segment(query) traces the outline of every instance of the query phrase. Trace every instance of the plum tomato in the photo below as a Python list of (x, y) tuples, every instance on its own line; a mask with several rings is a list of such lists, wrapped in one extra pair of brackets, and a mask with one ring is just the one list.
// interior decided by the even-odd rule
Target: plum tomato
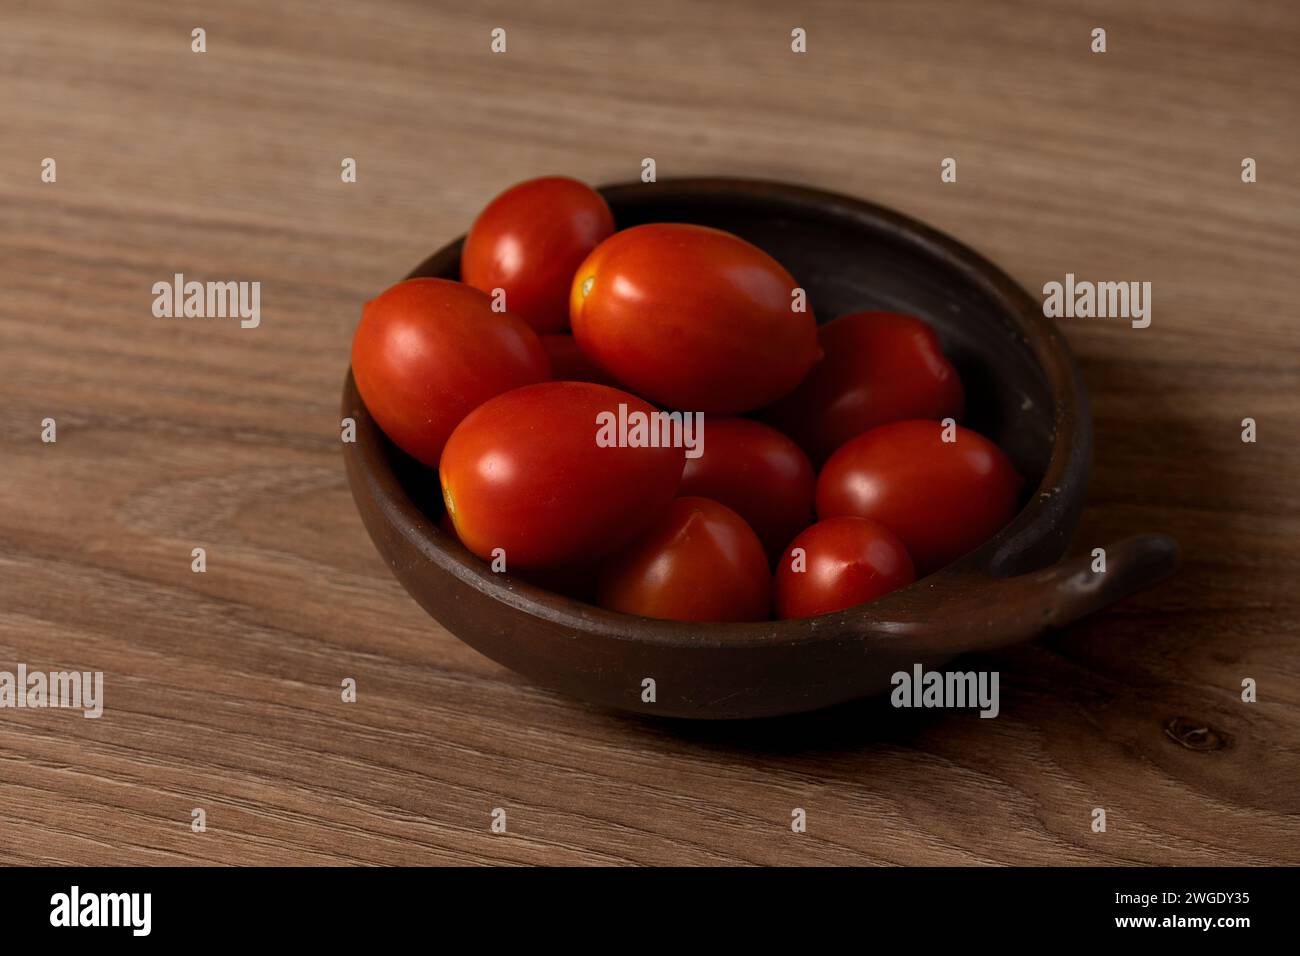
[(944, 425), (935, 421), (911, 420), (882, 425), (850, 440), (829, 458), (818, 479), (815, 502), (820, 519), (851, 515), (876, 520), (902, 539), (919, 575), (929, 574), (969, 552), (1002, 528), (1015, 514), (1023, 480), (998, 446), (972, 430), (953, 426), (953, 442), (944, 441)]
[(712, 499), (736, 511), (756, 531), (770, 558), (775, 559), (796, 534), (812, 522), (815, 475), (808, 457), (791, 439), (765, 424), (745, 418), (705, 417), (702, 432), (702, 455), (693, 458), (688, 454), (678, 494)]
[(437, 467), (445, 441), (462, 418), (487, 399), (517, 387), (547, 380), (550, 376), (550, 363), (536, 333), (522, 320), (510, 312), (493, 312), (489, 296), (456, 281), (419, 277), (398, 283), (366, 304), (352, 342), (351, 365), (356, 386), (372, 417), (389, 438), (408, 454), (430, 467)]
[(444, 502), (461, 542), (477, 556), (491, 560), (495, 549), (503, 549), (507, 569), (539, 570), (593, 561), (630, 543), (663, 514), (676, 494), (684, 462), (683, 448), (598, 444), (599, 417), (603, 413), (617, 414), (619, 404), (651, 416), (658, 410), (626, 392), (593, 383), (547, 382), (510, 391), (483, 404), (464, 419), (448, 439), (439, 468)]
[(662, 619), (713, 622), (766, 620), (770, 615), (772, 578), (768, 561), (757, 535), (736, 512), (710, 499), (689, 496), (675, 499), (666, 513), (631, 547), (609, 560), (599, 582), (598, 601), (601, 606), (621, 612)]
[(820, 327), (819, 340), (825, 356), (794, 391), (764, 411), (763, 418), (796, 440), (819, 465), (850, 438), (879, 425), (906, 419), (961, 419), (964, 408), (964, 390), (959, 376), (942, 351), (937, 334), (923, 321), (912, 316), (888, 312), (860, 312), (844, 315)]
[(553, 380), (588, 382), (611, 385), (615, 384), (612, 378), (588, 359), (578, 346), (573, 336), (569, 334), (542, 334), (540, 338), (550, 360)]
[[(514, 575), (540, 588), (588, 603), (595, 603), (595, 592), (598, 570), (594, 565), (580, 564), (535, 570), (519, 569), (513, 570)], [(454, 525), (448, 512), (444, 508), (438, 523), (442, 532), (459, 541)]]
[(804, 530), (790, 544), (777, 567), (774, 583), (775, 616), (784, 619), (812, 616), (863, 604), (914, 581), (914, 566), (902, 542), (880, 523), (864, 518), (842, 516), (824, 520)]
[(767, 253), (730, 233), (698, 225), (659, 222), (626, 229), (603, 241), (579, 267), (574, 277), (570, 303), (571, 326), (580, 347), (597, 364), (630, 390), (669, 408), (717, 414), (737, 414), (768, 404), (796, 387), (820, 355), (812, 309), (797, 310), (796, 280)]
[(461, 257), (461, 273), (464, 283), (490, 294), (496, 288), (504, 289), (506, 309), (524, 318), (537, 332), (561, 332), (568, 328), (568, 304), (570, 287), (576, 268), (600, 242), (614, 232), (614, 218), (604, 198), (585, 184), (567, 177), (544, 177), (518, 183), (492, 200), (481, 212), (466, 238)]

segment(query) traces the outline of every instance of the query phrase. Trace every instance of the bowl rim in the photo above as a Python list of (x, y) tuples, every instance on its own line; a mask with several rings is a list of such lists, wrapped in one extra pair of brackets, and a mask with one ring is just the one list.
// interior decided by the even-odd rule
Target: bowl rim
[[(370, 416), (348, 369), (343, 395), (344, 414), (356, 417), (356, 441), (342, 445), (351, 474), (367, 491), (394, 532), (439, 569), (501, 604), (572, 630), (616, 640), (665, 647), (752, 647), (814, 643), (857, 630), (901, 632), (923, 620), (912, 610), (918, 590), (939, 590), (959, 580), (989, 579), (1035, 570), (1054, 559), (1024, 562), (1032, 547), (1057, 531), (1069, 510), (1061, 490), (1086, 480), (1091, 453), (1091, 433), (1087, 397), (1076, 362), (1061, 332), (1023, 288), (993, 263), (963, 243), (907, 215), (869, 201), (821, 189), (766, 180), (723, 177), (694, 177), (607, 185), (597, 188), (611, 206), (668, 196), (677, 200), (733, 198), (748, 202), (767, 201), (811, 217), (831, 217), (900, 242), (955, 269), (1001, 309), (1016, 328), (1041, 371), (1052, 401), (1052, 448), (1043, 476), (1018, 513), (996, 534), (956, 562), (872, 602), (808, 618), (751, 622), (684, 622), (648, 618), (600, 608), (535, 586), (509, 573), (497, 573), (447, 533), (407, 495), (388, 459), (395, 449)], [(463, 235), (432, 254), (404, 278), (439, 275), (459, 260)]]

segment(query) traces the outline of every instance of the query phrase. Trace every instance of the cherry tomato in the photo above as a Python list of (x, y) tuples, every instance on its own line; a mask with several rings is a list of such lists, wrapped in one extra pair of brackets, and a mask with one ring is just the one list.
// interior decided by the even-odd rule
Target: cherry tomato
[(489, 296), (460, 283), (444, 279), (420, 278), (402, 281), (366, 304), (352, 343), (351, 364), (355, 383), (372, 417), (392, 441), (420, 462), (436, 468), (447, 437), (465, 416), (488, 398), (517, 387), (549, 379), (550, 365), (538, 336), (523, 320), (507, 312), (493, 312)]
[(1001, 450), (986, 438), (968, 429), (954, 427), (955, 441), (943, 442), (944, 427), (936, 421), (910, 420), (881, 426), (852, 439), (832, 455), (819, 476), (816, 491), (816, 510), (822, 519), (851, 514), (877, 521), (899, 536), (913, 560), (919, 575), (928, 574), (971, 551), (1003, 527), (1015, 513), (1023, 480)]
[[(517, 577), (540, 588), (567, 596), (588, 603), (595, 603), (595, 592), (598, 569), (593, 565), (564, 565), (563, 566), (537, 570), (513, 569), (512, 573)], [(460, 541), (450, 516), (444, 509), (439, 522), (440, 529), (449, 536)]]
[(815, 475), (807, 456), (791, 439), (765, 424), (745, 418), (707, 417), (702, 428), (702, 455), (693, 459), (688, 451), (679, 494), (709, 498), (735, 510), (756, 531), (770, 557), (775, 558), (797, 533), (812, 522)]
[(568, 299), (574, 271), (587, 255), (615, 230), (613, 216), (604, 198), (584, 184), (566, 177), (545, 177), (521, 182), (493, 199), (475, 221), (466, 239), (461, 257), (461, 272), (464, 282), (487, 293), (499, 287), (505, 291), (507, 309), (526, 319), (538, 332), (560, 332), (568, 328)]
[(614, 234), (591, 253), (574, 275), (570, 306), (572, 328), (579, 345), (594, 362), (631, 390), (670, 408), (718, 414), (734, 414), (763, 406), (794, 388), (820, 355), (812, 310), (796, 311), (795, 280), (767, 253), (731, 234), (698, 225), (659, 223), (638, 226)]
[(609, 561), (601, 578), (597, 600), (606, 608), (642, 616), (687, 621), (755, 621), (769, 618), (771, 603), (771, 571), (760, 540), (739, 514), (716, 502), (700, 497), (682, 497), (673, 501), (669, 509), (635, 544)]
[(503, 548), (507, 569), (543, 569), (595, 560), (628, 544), (662, 515), (676, 494), (684, 461), (682, 448), (606, 446), (597, 443), (602, 413), (617, 414), (621, 403), (632, 413), (654, 414), (656, 409), (628, 393), (593, 383), (548, 382), (517, 389), (484, 403), (461, 422), (446, 444), (440, 467), (443, 498), (460, 539), (471, 552), (491, 560), (494, 549)]
[(613, 379), (588, 359), (578, 346), (573, 336), (569, 334), (542, 334), (540, 338), (551, 362), (552, 376), (556, 381), (575, 381), (614, 385)]
[(899, 538), (878, 522), (862, 518), (843, 516), (824, 520), (806, 529), (791, 542), (777, 568), (774, 585), (776, 615), (782, 619), (812, 616), (862, 604), (911, 583), (915, 575), (912, 561)]
[(842, 316), (819, 328), (819, 341), (825, 356), (796, 389), (764, 412), (764, 418), (800, 443), (816, 462), (824, 462), (834, 450), (854, 436), (882, 424), (907, 419), (961, 419), (964, 406), (964, 392), (960, 378), (943, 353), (936, 333), (920, 319), (892, 312), (860, 312)]

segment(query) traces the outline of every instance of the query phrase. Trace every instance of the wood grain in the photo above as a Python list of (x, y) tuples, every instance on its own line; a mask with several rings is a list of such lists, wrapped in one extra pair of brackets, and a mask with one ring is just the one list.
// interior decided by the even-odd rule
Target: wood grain
[[(0, 666), (105, 671), (105, 713), (0, 710), (0, 861), (111, 864), (1090, 863), (1300, 863), (1300, 506), (1298, 502), (1300, 151), (1300, 13), (1293, 3), (802, 3), (521, 4), (236, 2), (197, 12), (143, 0), (98, 3), (8, 2), (0, 45)], [(651, 155), (661, 176), (711, 174), (777, 177), (868, 197), (924, 219), (978, 248), (1032, 290), (1064, 275), (1154, 283), (1153, 326), (1141, 332), (1112, 320), (1062, 320), (1093, 394), (1098, 455), (1078, 551), (1137, 530), (1171, 531), (1185, 546), (1186, 566), (1172, 582), (1043, 642), (977, 661), (1002, 672), (1002, 717), (900, 714), (877, 702), (762, 725), (682, 726), (602, 713), (534, 687), (475, 654), (426, 618), (386, 571), (353, 512), (340, 459), (336, 401), (360, 304), (468, 225), (479, 206), (508, 183), (549, 171), (601, 182), (633, 178)], [(262, 325), (152, 318), (150, 286), (179, 272), (190, 278), (262, 282)], [(791, 27), (808, 29), (808, 54), (789, 53)], [(508, 53), (488, 52), (492, 27), (508, 28)], [(1108, 53), (1088, 52), (1092, 27), (1108, 29)], [(940, 183), (939, 160), (958, 159), (958, 183)], [(509, 833), (489, 832), (492, 808), (507, 809)], [(358, 159), (358, 183), (340, 182), (342, 157)], [(791, 808), (808, 810), (808, 833), (790, 832)], [(58, 420), (58, 443), (40, 442), (42, 418)], [(1259, 421), (1258, 443), (1239, 441), (1245, 416)], [(1240, 182), (1244, 156), (1258, 160), (1259, 182)], [(1258, 681), (1259, 702), (1240, 702), (1242, 678)], [(193, 27), (207, 29), (207, 53), (189, 51)], [(1092, 808), (1107, 809), (1108, 832), (1090, 832)], [(41, 183), (42, 158), (57, 159), (58, 182)], [(340, 701), (342, 678), (358, 680), (358, 702)], [(207, 573), (189, 570), (195, 546), (208, 549)], [(191, 832), (191, 809), (206, 809), (207, 832)]]

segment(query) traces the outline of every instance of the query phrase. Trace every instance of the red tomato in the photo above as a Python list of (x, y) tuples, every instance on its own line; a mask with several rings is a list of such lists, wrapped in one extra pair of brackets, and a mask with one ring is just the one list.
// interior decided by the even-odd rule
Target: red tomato
[(444, 279), (420, 278), (402, 281), (366, 304), (352, 343), (351, 364), (355, 383), (372, 417), (392, 441), (420, 462), (436, 468), (447, 437), (465, 416), (488, 398), (517, 387), (549, 379), (550, 365), (539, 338), (527, 324), (513, 314), (493, 312), (489, 297), (460, 283)]
[(795, 387), (820, 355), (812, 311), (794, 312), (796, 281), (767, 253), (729, 233), (697, 225), (657, 223), (639, 226), (616, 233), (596, 248), (575, 273), (569, 312), (577, 343), (592, 360), (633, 391), (670, 408), (733, 415), (769, 403)]
[(775, 558), (797, 533), (813, 521), (814, 470), (806, 455), (793, 441), (770, 427), (750, 419), (707, 417), (702, 428), (702, 455), (693, 459), (688, 451), (679, 494), (703, 497), (717, 501), (736, 511), (757, 533), (770, 557)]
[(507, 570), (550, 568), (595, 560), (628, 544), (662, 515), (677, 491), (684, 460), (682, 448), (602, 447), (597, 440), (600, 413), (616, 414), (621, 402), (632, 412), (655, 414), (655, 408), (623, 391), (591, 383), (549, 382), (518, 389), (490, 400), (466, 417), (448, 441), (439, 467), (444, 501), (461, 541), (476, 555), (491, 560), (495, 548), (504, 549)]
[(610, 376), (588, 359), (578, 346), (573, 336), (569, 334), (545, 334), (540, 337), (551, 363), (553, 378), (558, 381), (570, 381), (591, 382), (610, 385), (615, 384)]
[(765, 411), (763, 418), (794, 438), (819, 464), (849, 439), (876, 426), (905, 419), (961, 419), (964, 407), (964, 391), (959, 377), (942, 352), (937, 334), (919, 318), (888, 312), (858, 312), (838, 318), (819, 328), (819, 342), (825, 355), (798, 388)]
[[(511, 569), (515, 576), (540, 588), (567, 596), (588, 603), (595, 603), (595, 592), (598, 569), (590, 565), (566, 565), (561, 567), (533, 570)], [(439, 521), (439, 528), (450, 537), (459, 539), (450, 515), (444, 510)]]
[(875, 520), (895, 533), (906, 547), (920, 575), (928, 574), (971, 551), (1003, 527), (1015, 513), (1023, 480), (998, 447), (976, 432), (956, 426), (954, 442), (942, 441), (943, 425), (933, 421), (911, 420), (881, 426), (854, 438), (832, 455), (820, 474), (816, 490), (816, 510), (822, 519), (848, 514)]
[(615, 231), (613, 216), (604, 198), (584, 184), (566, 177), (545, 177), (519, 183), (498, 196), (482, 211), (469, 232), (462, 251), (461, 272), (464, 282), (487, 293), (499, 287), (505, 291), (507, 309), (526, 319), (538, 332), (561, 332), (568, 327), (568, 297), (575, 270), (589, 252)]
[(868, 519), (844, 516), (824, 520), (806, 529), (793, 540), (778, 565), (775, 577), (775, 607), (777, 616), (784, 619), (812, 616), (863, 604), (914, 581), (914, 566), (902, 542), (884, 526)]
[(648, 617), (688, 621), (758, 621), (770, 617), (771, 597), (771, 573), (763, 547), (756, 534), (736, 512), (716, 502), (700, 497), (684, 497), (674, 500), (668, 512), (638, 541), (610, 561), (601, 577), (597, 600), (605, 608)]

